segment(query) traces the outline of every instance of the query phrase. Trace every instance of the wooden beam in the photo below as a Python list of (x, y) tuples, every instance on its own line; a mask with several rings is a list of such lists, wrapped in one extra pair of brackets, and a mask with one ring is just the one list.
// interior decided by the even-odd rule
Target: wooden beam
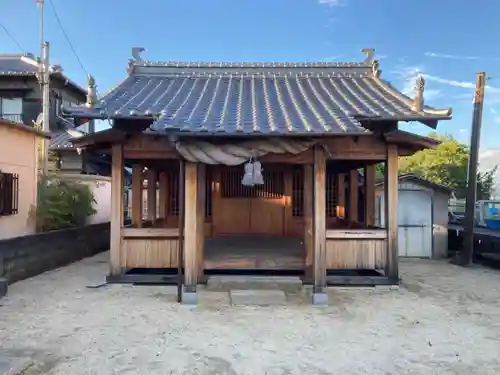
[(124, 170), (123, 149), (121, 144), (115, 144), (112, 148), (112, 166), (111, 197), (110, 249), (110, 274), (114, 276), (119, 275), (121, 272), (120, 264), (121, 242), (121, 229), (123, 225), (124, 181)]
[(312, 149), (308, 149), (296, 155), (289, 153), (280, 154), (270, 153), (263, 156), (258, 159), (264, 163), (273, 163), (296, 164), (313, 164), (313, 154)]
[(148, 220), (155, 221), (156, 219), (156, 209), (157, 187), (157, 171), (151, 168), (148, 168), (146, 177), (147, 181), (147, 214)]
[(159, 180), (159, 191), (158, 195), (159, 203), (159, 217), (163, 219), (165, 224), (166, 222), (167, 215), (168, 209), (167, 210), (168, 198), (168, 179), (167, 172), (163, 171), (159, 173), (158, 182)]
[(349, 173), (349, 207), (348, 218), (350, 222), (358, 222), (358, 193), (359, 185), (358, 187), (359, 178), (359, 174), (357, 170), (351, 170)]
[(336, 216), (339, 218), (345, 218), (346, 193), (346, 187), (345, 183), (346, 179), (346, 175), (344, 174), (338, 174), (337, 177), (337, 199)]
[(364, 135), (358, 137), (357, 140), (351, 136), (345, 136), (322, 139), (321, 143), (328, 151), (327, 159), (332, 160), (385, 160), (385, 143), (380, 139), (373, 135)]
[(139, 164), (134, 164), (132, 168), (132, 224), (141, 228), (142, 224), (142, 216), (143, 208), (142, 210), (143, 194), (143, 184), (142, 173), (143, 167)]
[(147, 160), (162, 160), (162, 161), (170, 159), (171, 160), (175, 160), (176, 155), (175, 152), (171, 151), (150, 150), (146, 149), (142, 150), (136, 150), (132, 149), (130, 150), (125, 150), (124, 153), (126, 159)]
[(186, 162), (185, 165), (185, 201), (184, 232), (184, 284), (190, 289), (195, 288), (198, 281), (198, 272), (199, 268), (198, 261), (199, 243), (198, 227), (200, 222), (197, 218), (198, 214), (198, 196), (198, 163)]
[(364, 168), (365, 203), (365, 216), (364, 220), (366, 226), (370, 227), (374, 225), (375, 207), (375, 186), (376, 172), (375, 165), (369, 165)]
[(197, 167), (197, 214), (196, 218), (197, 222), (196, 232), (197, 238), (197, 256), (198, 276), (199, 278), (203, 277), (204, 271), (204, 247), (205, 235), (204, 231), (205, 227), (205, 215), (206, 193), (206, 165), (200, 163)]
[(326, 156), (324, 150), (320, 147), (314, 147), (314, 168), (313, 172), (314, 176), (313, 199), (314, 221), (313, 229), (314, 233), (314, 254), (313, 258), (314, 268), (314, 293), (322, 293), (326, 285), (326, 190)]
[(385, 272), (387, 277), (397, 282), (399, 278), (398, 261), (398, 224), (397, 220), (398, 204), (398, 150), (396, 145), (388, 144), (387, 147), (387, 161), (385, 171), (385, 182), (384, 186), (385, 192), (385, 225), (388, 234), (387, 247), (387, 263)]
[(304, 200), (303, 205), (304, 203), (304, 234), (305, 256), (305, 274), (307, 278), (313, 278), (313, 254), (314, 250), (313, 227), (313, 165), (304, 165), (304, 189), (303, 194)]

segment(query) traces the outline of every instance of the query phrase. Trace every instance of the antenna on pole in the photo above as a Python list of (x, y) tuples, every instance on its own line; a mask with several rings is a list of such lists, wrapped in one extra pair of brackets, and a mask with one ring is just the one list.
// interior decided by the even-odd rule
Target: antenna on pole
[[(39, 41), (40, 51), (39, 58), (40, 62), (39, 67), (39, 73), (41, 77), (43, 74), (43, 63), (44, 39), (44, 0), (35, 0), (36, 5), (39, 10)], [(42, 84), (41, 80), (40, 79), (40, 84)]]

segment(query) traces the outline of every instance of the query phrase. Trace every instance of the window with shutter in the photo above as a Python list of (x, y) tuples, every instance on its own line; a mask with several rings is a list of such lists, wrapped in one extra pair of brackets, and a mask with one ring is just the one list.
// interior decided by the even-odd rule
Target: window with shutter
[(18, 207), (19, 185), (19, 178), (18, 174), (9, 173), (5, 173), (0, 171), (0, 216), (5, 216), (14, 215), (18, 213)]

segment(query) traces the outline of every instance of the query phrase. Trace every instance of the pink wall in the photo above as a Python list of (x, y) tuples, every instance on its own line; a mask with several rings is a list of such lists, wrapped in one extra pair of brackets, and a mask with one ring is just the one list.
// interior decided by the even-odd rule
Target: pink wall
[(7, 216), (0, 216), (0, 239), (10, 238), (34, 233), (34, 224), (28, 221), (30, 207), (36, 204), (37, 186), (37, 142), (42, 141), (43, 138), (33, 133), (19, 129), (4, 125), (0, 122), (0, 170), (9, 173), (17, 173), (19, 176), (19, 195), (18, 214)]

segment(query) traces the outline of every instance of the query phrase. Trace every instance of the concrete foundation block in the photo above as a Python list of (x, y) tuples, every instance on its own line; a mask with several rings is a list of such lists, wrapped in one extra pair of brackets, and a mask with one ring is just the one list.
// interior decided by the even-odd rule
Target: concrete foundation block
[(8, 286), (7, 279), (5, 278), (1, 278), (0, 276), (0, 298), (7, 295)]
[(276, 305), (284, 305), (286, 302), (285, 292), (278, 290), (232, 290), (229, 292), (230, 296), (230, 303), (233, 305), (257, 305), (261, 306)]
[(324, 305), (322, 306), (328, 305), (328, 294), (325, 292), (313, 292), (312, 295), (312, 304), (315, 305)]
[(196, 305), (198, 301), (197, 295), (196, 286), (184, 286), (182, 292), (181, 300), (181, 304), (188, 305)]

